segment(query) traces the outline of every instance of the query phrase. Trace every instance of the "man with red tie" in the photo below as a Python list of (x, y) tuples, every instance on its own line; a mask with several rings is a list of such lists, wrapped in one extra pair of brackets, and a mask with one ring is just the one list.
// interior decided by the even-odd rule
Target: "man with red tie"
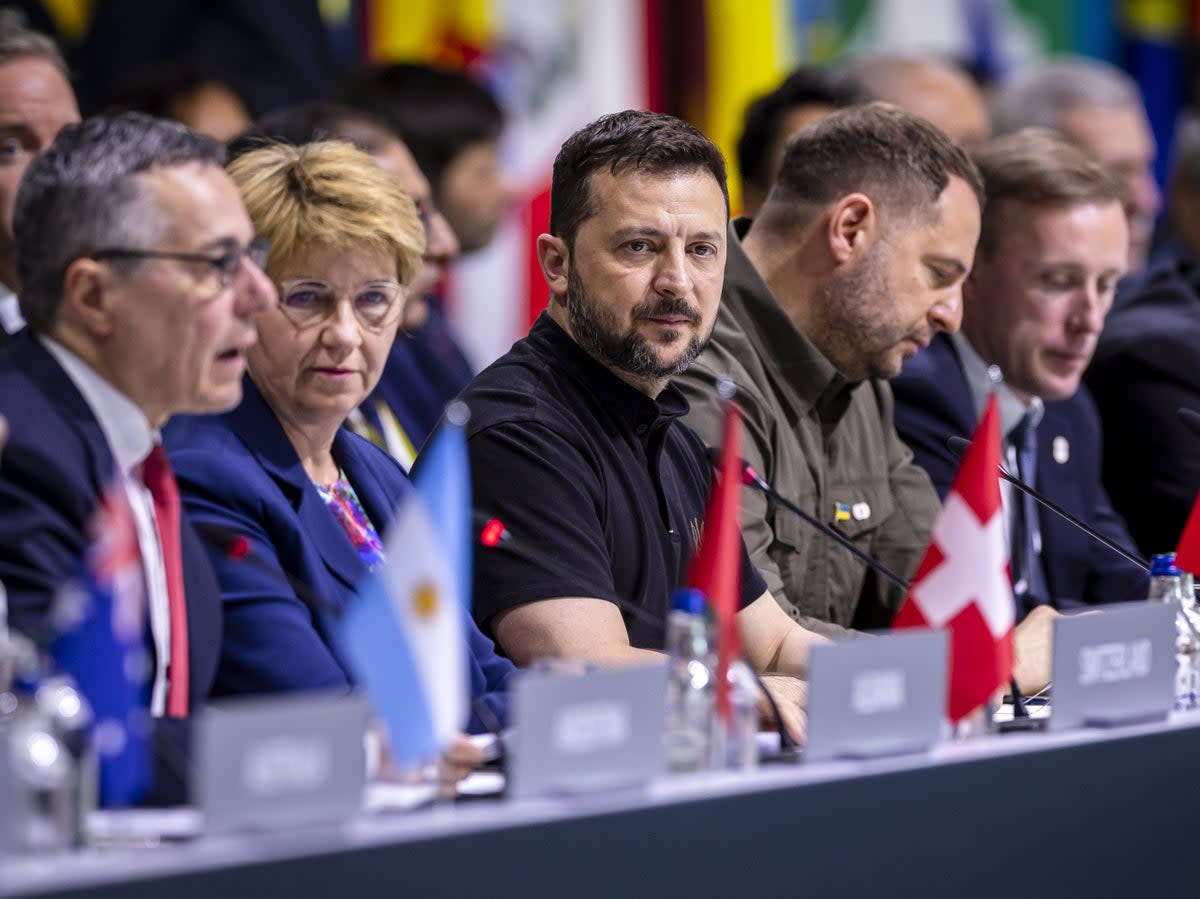
[(29, 327), (12, 339), (0, 361), (0, 411), (9, 421), (11, 437), (0, 461), (0, 579), (8, 589), (10, 624), (44, 643), (52, 631), (50, 616), (56, 591), (78, 572), (87, 542), (87, 529), (101, 494), (114, 492), (128, 501), (136, 528), (148, 609), (147, 643), (153, 663), (149, 709), (157, 719), (182, 719), (207, 696), (220, 648), (219, 594), (199, 539), (181, 514), (175, 480), (158, 439), (159, 430), (171, 414), (225, 411), (240, 402), (245, 350), (256, 340), (252, 317), (268, 305), (274, 292), (259, 266), (266, 260), (232, 182), (224, 172), (221, 146), (174, 123), (131, 113), (69, 125), (29, 167), (18, 193), (14, 215), (21, 312)]

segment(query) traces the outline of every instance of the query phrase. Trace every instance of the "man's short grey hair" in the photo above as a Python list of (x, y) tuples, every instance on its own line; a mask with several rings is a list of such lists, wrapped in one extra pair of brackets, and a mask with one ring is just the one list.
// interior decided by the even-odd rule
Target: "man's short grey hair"
[(63, 127), (52, 144), (29, 165), (18, 191), (13, 216), (21, 311), (32, 331), (44, 333), (51, 329), (57, 313), (65, 271), (72, 261), (107, 248), (154, 249), (165, 236), (171, 224), (147, 194), (137, 176), (155, 167), (198, 163), (220, 167), (224, 161), (224, 149), (216, 140), (194, 133), (177, 123), (135, 112), (95, 117)]
[(25, 27), (18, 18), (0, 15), (0, 66), (20, 58), (39, 58), (50, 64), (69, 82), (70, 76), (68, 67), (57, 43), (50, 37), (40, 32)]
[(1082, 104), (1110, 108), (1143, 108), (1142, 96), (1134, 79), (1122, 70), (1104, 61), (1082, 57), (1066, 56), (1053, 59), (1016, 73), (994, 90), (991, 105), (993, 132), (997, 136), (1028, 127), (1041, 127), (1062, 131), (1065, 118), (1071, 109)]

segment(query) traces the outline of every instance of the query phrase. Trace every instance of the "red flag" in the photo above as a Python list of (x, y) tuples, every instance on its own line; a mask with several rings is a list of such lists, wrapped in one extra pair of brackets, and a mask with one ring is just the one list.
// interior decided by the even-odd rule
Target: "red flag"
[(1200, 494), (1198, 494), (1194, 502), (1184, 529), (1178, 541), (1175, 564), (1179, 569), (1196, 574), (1200, 574)]
[(729, 691), (729, 667), (740, 656), (740, 639), (736, 616), (740, 607), (741, 569), (740, 495), (742, 486), (741, 467), (741, 425), (739, 409), (730, 401), (725, 404), (724, 439), (719, 469), (715, 475), (707, 506), (701, 539), (688, 572), (688, 585), (705, 593), (716, 615), (718, 632), (717, 710), (726, 722), (730, 721), (732, 713)]
[(1009, 682), (1012, 674), (1012, 635), (1015, 613), (999, 488), (1000, 435), (998, 409), (993, 395), (976, 430), (932, 532), (930, 544), (912, 582), (909, 593), (894, 620), (893, 627), (944, 628), (950, 630), (950, 663), (948, 715), (955, 723), (983, 704), (997, 688)]

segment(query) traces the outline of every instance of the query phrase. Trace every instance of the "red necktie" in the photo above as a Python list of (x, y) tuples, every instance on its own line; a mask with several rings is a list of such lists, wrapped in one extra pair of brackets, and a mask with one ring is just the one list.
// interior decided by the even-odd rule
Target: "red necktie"
[(188, 693), (189, 675), (187, 618), (180, 537), (180, 501), (176, 481), (162, 445), (156, 444), (142, 465), (142, 478), (153, 499), (155, 522), (162, 554), (168, 594), (170, 662), (168, 672), (168, 689), (165, 714), (171, 717), (187, 717), (189, 702)]

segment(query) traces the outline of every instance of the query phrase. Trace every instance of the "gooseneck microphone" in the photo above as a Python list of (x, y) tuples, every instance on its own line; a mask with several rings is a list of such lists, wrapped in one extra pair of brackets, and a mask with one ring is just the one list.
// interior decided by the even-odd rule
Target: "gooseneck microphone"
[[(849, 551), (872, 569), (907, 593), (910, 586), (908, 580), (898, 575), (873, 556), (865, 552), (843, 535), (815, 517), (781, 494), (763, 478), (743, 459), (739, 459), (743, 483), (759, 490), (776, 501), (827, 537)], [(1013, 702), (1014, 719), (1022, 719), (1033, 722), (1025, 705), (1024, 698), (1013, 676), (1009, 685)], [(721, 454), (720, 448), (709, 446), (706, 451), (713, 466), (719, 466)]]
[[(1093, 539), (1124, 558), (1144, 571), (1149, 572), (1149, 563), (1137, 554), (1126, 549), (1094, 529), (1080, 519), (1013, 475), (1002, 464), (997, 467), (1001, 477), (1016, 488), (1079, 529)], [(961, 457), (970, 445), (970, 440), (956, 436), (952, 436), (947, 439), (947, 446), (956, 456)]]
[[(766, 481), (743, 459), (739, 459), (743, 484), (754, 487), (780, 504), (858, 558), (869, 567), (906, 592), (909, 588), (909, 581), (892, 571), (880, 561), (864, 551), (842, 534), (818, 519), (777, 491)], [(717, 447), (708, 446), (707, 451), (711, 463), (715, 466), (719, 465), (721, 451)]]
[[(788, 732), (775, 699), (766, 687), (759, 674), (752, 666), (747, 665), (759, 689), (762, 693), (775, 719), (777, 732), (780, 739), (781, 755), (794, 754), (798, 747), (797, 743)], [(476, 519), (486, 519), (487, 524), (480, 538), (480, 544), (491, 549), (509, 542), (514, 538), (501, 520), (475, 512)], [(633, 603), (618, 597), (610, 597), (618, 608), (654, 628), (665, 636), (666, 632), (666, 624), (664, 620)], [(503, 537), (493, 542), (488, 537), (488, 528), (501, 531)]]

